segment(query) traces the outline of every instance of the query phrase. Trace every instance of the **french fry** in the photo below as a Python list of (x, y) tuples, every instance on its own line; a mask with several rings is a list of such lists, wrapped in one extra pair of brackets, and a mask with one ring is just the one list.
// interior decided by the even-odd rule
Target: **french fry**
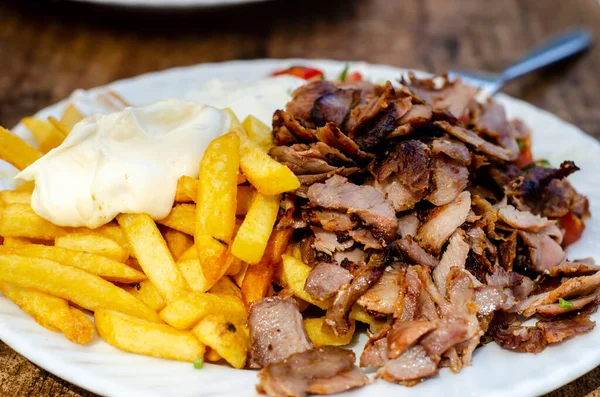
[(246, 215), (249, 209), (252, 202), (253, 197), (255, 190), (250, 186), (238, 186), (237, 195), (236, 216), (242, 216)]
[(0, 127), (0, 158), (12, 165), (19, 170), (23, 170), (37, 160), (42, 157), (42, 153), (29, 145), (20, 138), (4, 128)]
[(60, 121), (55, 118), (56, 117), (50, 116), (48, 118), (48, 122), (51, 124), (65, 137), (70, 133), (70, 129)]
[(198, 180), (188, 176), (181, 176), (178, 181), (175, 199), (175, 203), (188, 203), (195, 202), (197, 197), (198, 184)]
[(292, 291), (295, 296), (304, 300), (325, 310), (329, 307), (331, 303), (330, 300), (319, 301), (312, 298), (304, 289), (307, 278), (312, 268), (292, 256), (283, 254), (282, 257), (282, 271), (281, 280), (285, 287), (286, 286)]
[(222, 358), (216, 351), (209, 348), (207, 348), (207, 350), (205, 354), (205, 357), (206, 361), (211, 362), (217, 362), (221, 360)]
[(130, 257), (123, 263), (126, 265), (132, 268), (141, 272), (143, 272), (143, 270), (138, 261), (137, 260), (137, 259)]
[(274, 275), (281, 262), (281, 257), (287, 247), (293, 233), (293, 229), (281, 229), (276, 230), (272, 233), (261, 261), (257, 264), (248, 266), (241, 285), (242, 296), (245, 303), (249, 308), (250, 304), (263, 298), (267, 295), (272, 284)]
[(182, 253), (178, 259), (178, 261), (186, 261), (192, 259), (198, 259), (197, 251), (195, 246), (194, 244), (187, 249), (187, 250)]
[(250, 182), (261, 194), (268, 195), (274, 195), (294, 190), (301, 186), (298, 179), (290, 169), (271, 158), (265, 151), (249, 138), (243, 127), (231, 109), (223, 109), (229, 115), (231, 122), (231, 129), (237, 132), (240, 138), (240, 167), (244, 175)]
[(4, 237), (3, 245), (6, 247), (19, 247), (26, 246), (32, 244), (32, 240), (26, 238), (18, 237)]
[(27, 117), (22, 120), (22, 122), (32, 133), (38, 142), (41, 153), (46, 153), (62, 144), (65, 138), (65, 136), (60, 132), (49, 122), (31, 117)]
[(129, 251), (120, 245), (114, 240), (99, 234), (93, 233), (75, 233), (57, 237), (55, 240), (55, 246), (64, 248), (75, 251), (85, 252), (105, 257), (122, 263), (129, 258)]
[[(229, 245), (233, 237), (236, 217), (237, 178), (239, 167), (239, 150), (240, 140), (236, 132), (231, 132), (216, 139), (209, 144), (200, 163), (196, 212), (196, 233), (210, 236)], [(197, 250), (200, 246), (196, 241)]]
[(225, 276), (220, 278), (218, 282), (211, 288), (210, 288), (209, 292), (214, 293), (234, 295), (241, 299), (242, 295), (240, 289), (229, 277)]
[(202, 318), (192, 331), (197, 338), (205, 345), (216, 351), (219, 355), (235, 368), (239, 369), (245, 367), (246, 358), (250, 342), (248, 329), (243, 321), (232, 321), (226, 313), (212, 313)]
[(31, 244), (19, 247), (14, 247), (0, 246), (0, 254), (7, 254), (38, 258), (54, 261), (64, 265), (75, 267), (113, 282), (130, 283), (136, 283), (147, 279), (147, 277), (142, 273), (124, 264), (99, 255), (96, 255), (85, 252), (76, 251), (60, 247), (35, 244)]
[(70, 132), (75, 124), (82, 120), (84, 116), (71, 102), (65, 110), (60, 120), (60, 121), (68, 130)]
[(132, 253), (126, 235), (117, 222), (111, 222), (95, 229), (82, 230), (81, 233), (93, 232), (109, 238), (113, 240), (129, 252), (130, 256), (132, 256)]
[(350, 320), (351, 327), (347, 333), (339, 336), (337, 336), (332, 332), (323, 329), (324, 316), (320, 318), (312, 318), (303, 320), (303, 323), (308, 336), (315, 347), (319, 347), (327, 345), (334, 346), (341, 346), (349, 344), (353, 337), (355, 330), (355, 322)]
[(0, 207), (0, 235), (7, 237), (22, 237), (46, 240), (54, 240), (55, 238), (66, 234), (65, 229), (55, 225), (37, 215), (29, 205), (23, 204), (10, 204)]
[(133, 295), (149, 307), (158, 312), (163, 309), (166, 305), (166, 303), (163, 299), (154, 285), (149, 280), (145, 280), (131, 286), (128, 286), (124, 289)]
[(196, 258), (192, 259), (180, 260), (176, 265), (186, 281), (192, 291), (201, 292), (206, 292), (211, 286), (208, 282), (203, 273), (199, 260)]
[(195, 231), (195, 220), (196, 206), (193, 204), (176, 204), (173, 208), (169, 215), (165, 218), (156, 222), (160, 224), (193, 236)]
[(72, 302), (83, 308), (93, 311), (103, 308), (118, 311), (151, 321), (160, 321), (157, 313), (127, 292), (100, 277), (74, 267), (62, 265), (56, 262), (43, 259), (15, 255), (4, 254), (0, 256), (0, 281), (14, 284), (25, 288), (34, 289)]
[(199, 271), (204, 275), (209, 288), (212, 286), (227, 272), (229, 264), (231, 264), (231, 260), (229, 259), (230, 251), (226, 245), (213, 238), (212, 236), (197, 233), (195, 236), (195, 245), (197, 252), (197, 260), (200, 267)]
[(117, 216), (117, 220), (127, 236), (130, 245), (136, 257), (148, 278), (157, 288), (162, 297), (168, 302), (189, 291), (189, 288), (184, 278), (177, 267), (166, 244), (153, 220), (147, 214), (121, 214)]
[(60, 331), (71, 341), (78, 344), (86, 344), (91, 341), (94, 335), (94, 326), (90, 319), (79, 310), (68, 305), (68, 302), (63, 299), (30, 289), (24, 288), (8, 283), (0, 283), (0, 290), (12, 301), (28, 314), (37, 322), (44, 327), (53, 331)]
[(16, 187), (15, 191), (23, 192), (27, 192), (32, 193), (34, 190), (35, 186), (35, 182), (33, 181), (27, 181)]
[(229, 257), (233, 260), (232, 261), (227, 270), (225, 274), (229, 276), (232, 276), (237, 274), (241, 271), (244, 266), (244, 262), (240, 259), (232, 255)]
[(249, 211), (240, 228), (236, 236), (232, 245), (232, 253), (237, 257), (248, 263), (253, 264), (258, 263), (262, 257), (276, 220), (279, 209), (280, 196), (265, 196), (256, 192), (252, 201)]
[(263, 150), (268, 153), (274, 145), (273, 142), (273, 133), (270, 127), (255, 117), (251, 115), (246, 118), (242, 124), (247, 133), (249, 138), (255, 143)]
[(180, 330), (190, 329), (200, 321), (205, 316), (214, 313), (228, 314), (232, 318), (236, 319), (240, 321), (245, 321), (247, 314), (246, 308), (239, 297), (229, 294), (205, 293), (199, 293), (193, 292), (170, 303), (160, 312), (161, 319), (171, 326)]
[(386, 321), (378, 319), (366, 312), (366, 311), (361, 305), (355, 304), (350, 312), (349, 317), (351, 320), (355, 320), (366, 324), (370, 326), (370, 331), (375, 334), (382, 330), (385, 327), (389, 325), (391, 320)]
[(180, 361), (194, 362), (198, 358), (204, 358), (205, 346), (197, 340), (191, 332), (176, 330), (167, 325), (149, 322), (114, 311), (101, 309), (96, 311), (94, 317), (99, 336), (110, 344), (122, 350), (138, 354)]
[(249, 264), (245, 262), (242, 262), (242, 266), (240, 270), (237, 274), (233, 275), (232, 274), (232, 278), (236, 284), (237, 285), (241, 288), (242, 287), (245, 276), (249, 267)]
[(30, 205), (31, 201), (31, 197), (32, 193), (31, 192), (21, 191), (5, 190), (7, 191), (0, 191), (0, 200), (7, 204), (23, 204)]
[(174, 260), (177, 261), (181, 255), (191, 247), (193, 246), (193, 238), (189, 235), (179, 231), (169, 228), (165, 228), (162, 233), (168, 247), (172, 255)]

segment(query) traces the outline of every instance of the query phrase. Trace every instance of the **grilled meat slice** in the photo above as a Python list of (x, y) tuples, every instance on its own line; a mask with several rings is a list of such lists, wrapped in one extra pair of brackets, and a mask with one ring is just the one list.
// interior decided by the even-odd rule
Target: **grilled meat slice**
[(320, 300), (325, 300), (332, 297), (345, 285), (350, 283), (353, 278), (351, 273), (346, 269), (334, 263), (320, 262), (312, 269), (305, 283), (305, 290), (313, 299)]
[(294, 354), (282, 361), (270, 364), (261, 370), (258, 375), (260, 380), (258, 390), (272, 397), (298, 397), (305, 396), (309, 393), (324, 394), (334, 394), (363, 386), (368, 383), (368, 377), (354, 365), (355, 357), (354, 352), (335, 347), (326, 346), (318, 349), (314, 349)]
[(312, 348), (304, 328), (301, 315), (295, 302), (291, 298), (284, 299), (280, 297), (271, 297), (262, 299), (251, 306), (248, 319), (251, 344), (250, 353), (250, 368), (260, 368), (280, 361), (295, 353), (303, 352)]

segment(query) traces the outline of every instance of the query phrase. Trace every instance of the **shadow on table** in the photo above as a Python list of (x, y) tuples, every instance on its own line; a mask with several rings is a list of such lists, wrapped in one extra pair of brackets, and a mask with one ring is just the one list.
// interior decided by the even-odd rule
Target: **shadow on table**
[(82, 2), (63, 0), (3, 0), (5, 6), (13, 7), (23, 14), (40, 21), (50, 18), (66, 23), (84, 25), (89, 28), (134, 30), (139, 33), (164, 34), (180, 34), (188, 32), (200, 33), (204, 32), (213, 34), (223, 32), (265, 31), (275, 22), (281, 24), (299, 25), (305, 29), (310, 28), (311, 24), (325, 20), (332, 23), (338, 23), (355, 12), (357, 3), (369, 0), (304, 0), (300, 1), (284, 0), (272, 0), (247, 4), (217, 7), (176, 7), (166, 8), (146, 7), (125, 7), (90, 4)]

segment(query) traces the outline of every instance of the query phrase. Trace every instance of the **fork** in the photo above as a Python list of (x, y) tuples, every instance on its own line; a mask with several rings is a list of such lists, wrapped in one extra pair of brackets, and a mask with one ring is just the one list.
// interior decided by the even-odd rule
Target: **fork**
[(507, 83), (512, 80), (531, 72), (557, 62), (586, 50), (592, 45), (592, 35), (588, 29), (584, 28), (578, 28), (566, 31), (547, 40), (531, 51), (518, 61), (499, 73), (493, 73), (476, 71), (460, 70), (451, 70), (448, 74), (450, 81), (459, 78), (467, 84), (475, 86), (479, 88), (478, 99), (482, 100), (497, 93)]

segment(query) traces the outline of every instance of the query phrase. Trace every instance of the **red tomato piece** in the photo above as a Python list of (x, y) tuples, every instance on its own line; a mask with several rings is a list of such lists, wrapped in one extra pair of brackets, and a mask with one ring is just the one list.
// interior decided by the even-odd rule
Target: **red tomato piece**
[(564, 247), (574, 243), (580, 239), (585, 228), (585, 224), (583, 220), (571, 211), (570, 210), (567, 214), (560, 218), (560, 222), (561, 226), (564, 230), (564, 235), (562, 245)]
[(520, 153), (519, 157), (516, 161), (515, 164), (520, 168), (522, 168), (532, 163), (533, 161), (533, 157), (530, 149), (528, 148), (520, 151)]
[(347, 77), (347, 81), (362, 81), (363, 79), (363, 77), (361, 73), (359, 72), (351, 72)]
[(308, 80), (317, 77), (323, 77), (324, 73), (318, 69), (300, 66), (292, 66), (290, 68), (273, 72), (271, 76), (286, 75), (291, 75)]

